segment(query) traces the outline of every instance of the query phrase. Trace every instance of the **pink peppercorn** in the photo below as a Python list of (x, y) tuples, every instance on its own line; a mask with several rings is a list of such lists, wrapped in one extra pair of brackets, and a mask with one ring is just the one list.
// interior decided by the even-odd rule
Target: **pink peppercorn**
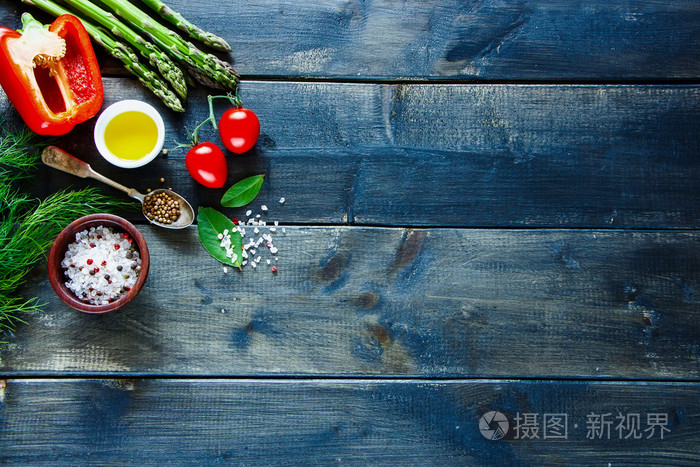
[(93, 264), (93, 260), (91, 259), (87, 259), (86, 263), (88, 264), (86, 265), (90, 265)]

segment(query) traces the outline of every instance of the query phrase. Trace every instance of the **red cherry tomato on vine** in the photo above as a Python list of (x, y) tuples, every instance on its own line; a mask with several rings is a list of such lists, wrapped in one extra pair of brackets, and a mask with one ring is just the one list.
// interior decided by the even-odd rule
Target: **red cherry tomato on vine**
[(225, 147), (232, 152), (238, 154), (242, 154), (253, 148), (259, 136), (260, 130), (260, 126), (258, 118), (254, 112), (248, 109), (242, 108), (231, 108), (224, 113), (221, 118), (219, 124), (219, 131), (221, 139)]
[(220, 188), (225, 184), (228, 174), (227, 163), (221, 149), (213, 143), (205, 142), (192, 147), (186, 154), (186, 167), (191, 176), (199, 183), (210, 188)]

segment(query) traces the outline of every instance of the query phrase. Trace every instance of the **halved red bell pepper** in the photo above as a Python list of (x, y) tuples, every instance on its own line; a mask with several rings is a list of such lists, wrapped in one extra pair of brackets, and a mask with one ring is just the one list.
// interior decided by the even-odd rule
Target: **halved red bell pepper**
[(0, 26), (0, 84), (10, 100), (31, 130), (42, 135), (62, 135), (72, 130), (76, 124), (86, 121), (98, 112), (103, 103), (103, 89), (100, 71), (88, 34), (79, 19), (71, 15), (61, 15), (48, 27), (41, 24), (28, 13), (23, 13), (22, 18), (23, 27), (19, 32)]

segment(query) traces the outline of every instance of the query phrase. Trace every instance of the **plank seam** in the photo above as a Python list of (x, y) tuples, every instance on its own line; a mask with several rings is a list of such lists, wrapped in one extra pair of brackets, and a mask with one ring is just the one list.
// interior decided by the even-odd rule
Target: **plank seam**
[(241, 376), (213, 375), (122, 373), (115, 372), (73, 373), (68, 372), (60, 374), (34, 373), (12, 373), (0, 374), (0, 380), (65, 380), (86, 379), (91, 380), (114, 379), (161, 380), (200, 380), (205, 381), (214, 380), (237, 381), (303, 381), (310, 382), (317, 381), (322, 382), (345, 381), (368, 382), (397, 382), (401, 381), (422, 383), (427, 382), (551, 382), (605, 383), (618, 384), (685, 384), (700, 385), (700, 379), (636, 378), (627, 378), (553, 377), (544, 377), (510, 376), (505, 378), (491, 377), (452, 377), (430, 376), (387, 376), (333, 375), (271, 375), (257, 376), (253, 375)]

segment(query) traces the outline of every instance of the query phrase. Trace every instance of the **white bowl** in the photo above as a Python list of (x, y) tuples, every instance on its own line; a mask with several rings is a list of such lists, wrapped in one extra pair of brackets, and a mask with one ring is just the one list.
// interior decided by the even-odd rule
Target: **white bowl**
[[(99, 152), (107, 161), (116, 166), (123, 168), (134, 168), (143, 166), (152, 161), (162, 149), (164, 142), (165, 131), (163, 119), (154, 107), (145, 102), (137, 100), (122, 100), (111, 105), (104, 110), (97, 119), (94, 130), (94, 141)], [(105, 143), (105, 130), (110, 121), (116, 116), (129, 111), (133, 111), (142, 112), (152, 119), (156, 125), (157, 131), (157, 140), (152, 150), (148, 153), (137, 159), (126, 159), (118, 157), (110, 151)], [(129, 134), (125, 134), (123, 138), (129, 138)]]

